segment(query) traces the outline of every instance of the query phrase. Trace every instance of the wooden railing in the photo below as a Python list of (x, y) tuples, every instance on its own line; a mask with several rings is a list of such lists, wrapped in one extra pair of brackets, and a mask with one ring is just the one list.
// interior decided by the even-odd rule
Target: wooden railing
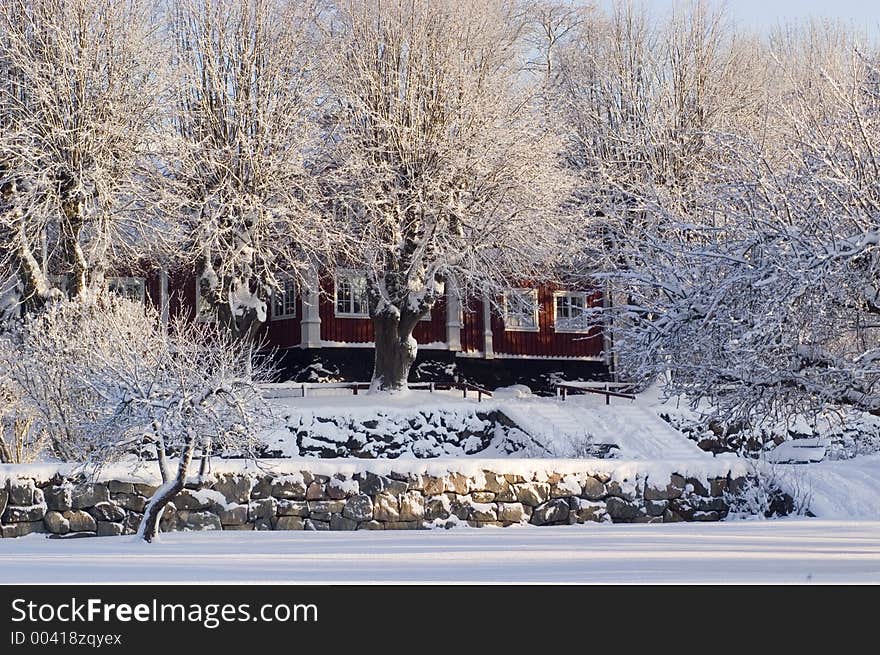
[[(340, 389), (350, 389), (354, 395), (358, 395), (359, 391), (371, 389), (371, 382), (338, 382), (336, 383), (290, 383), (280, 386), (267, 386), (268, 391), (280, 388), (300, 391), (299, 397), (307, 398), (309, 390)], [(408, 384), (409, 389), (425, 389), (431, 392), (438, 390), (461, 390), (464, 398), (468, 398), (468, 392), (477, 393), (478, 402), (482, 401), (482, 396), (492, 397), (492, 392), (479, 386), (468, 383), (453, 383), (417, 382)], [(280, 394), (274, 397), (283, 397), (287, 394)]]
[(631, 385), (624, 383), (602, 382), (580, 382), (578, 383), (558, 383), (554, 385), (557, 397), (564, 401), (569, 393), (581, 392), (584, 393), (591, 393), (604, 395), (606, 400), (606, 405), (610, 405), (610, 398), (615, 397), (633, 400), (637, 397), (633, 394), (612, 390), (615, 388), (620, 389), (631, 388)]

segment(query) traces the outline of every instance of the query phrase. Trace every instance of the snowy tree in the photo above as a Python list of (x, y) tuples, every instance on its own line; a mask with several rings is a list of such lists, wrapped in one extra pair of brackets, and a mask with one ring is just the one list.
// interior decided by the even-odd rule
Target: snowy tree
[[(878, 224), (880, 205), (876, 186), (880, 132), (880, 71), (878, 53), (861, 48), (852, 36), (835, 28), (815, 25), (778, 35), (772, 43), (777, 76), (774, 86), (779, 97), (769, 104), (767, 124), (775, 134), (771, 144), (748, 142), (737, 148), (736, 184), (715, 185), (717, 213), (725, 218), (721, 229), (695, 231), (695, 238), (673, 250), (690, 271), (676, 293), (661, 304), (650, 304), (654, 337), (636, 339), (671, 364), (673, 388), (694, 397), (707, 397), (729, 414), (749, 419), (755, 414), (788, 416), (834, 406), (847, 406), (874, 413), (880, 412), (877, 321)], [(677, 344), (697, 332), (703, 326), (686, 359)]]
[(566, 153), (570, 167), (579, 172), (583, 196), (600, 196), (603, 202), (631, 205), (630, 221), (638, 216), (640, 198), (660, 197), (666, 203), (679, 203), (686, 211), (690, 189), (700, 191), (703, 172), (712, 170), (719, 153), (710, 137), (717, 133), (738, 133), (752, 125), (759, 129), (766, 92), (761, 43), (732, 31), (722, 11), (710, 11), (703, 2), (693, 2), (661, 22), (644, 8), (628, 2), (616, 3), (610, 15), (594, 13), (581, 26), (578, 37), (559, 56), (558, 90), (562, 123), (568, 127)]
[(9, 0), (0, 7), (0, 242), (0, 286), (15, 279), (18, 299), (33, 308), (62, 293), (76, 298), (88, 287), (102, 287), (106, 269), (115, 262), (130, 263), (148, 252), (150, 241), (139, 190), (155, 136), (165, 57), (157, 35), (156, 0)]
[(429, 313), (449, 282), (462, 294), (485, 294), (490, 300), (524, 279), (536, 280), (545, 277), (564, 240), (560, 205), (565, 196), (566, 177), (558, 165), (558, 144), (539, 116), (537, 93), (524, 82), (526, 17), (518, 3), (496, 0), (480, 3), (416, 0), (376, 3), (363, 0), (339, 0), (326, 24), (327, 51), (334, 54), (329, 80), (332, 100), (329, 173), (326, 185), (338, 219), (353, 241), (344, 256), (350, 266), (366, 270), (368, 304), (375, 337), (374, 390), (403, 390), (418, 347), (412, 333), (418, 321)]
[[(691, 128), (680, 136), (670, 132), (666, 144), (607, 122), (584, 130), (579, 153), (606, 192), (593, 195), (591, 230), (600, 226), (608, 235), (604, 274), (621, 291), (612, 312), (619, 329), (615, 343), (627, 373), (634, 377), (664, 376), (670, 393), (687, 395), (695, 403), (705, 399), (728, 420), (751, 421), (844, 405), (877, 412), (876, 328), (872, 318), (876, 284), (876, 155), (878, 144), (878, 53), (859, 46), (856, 39), (835, 27), (811, 25), (781, 31), (753, 51), (735, 55), (732, 45), (713, 49), (719, 64), (697, 79), (734, 82), (743, 93), (722, 93), (723, 86), (703, 97), (688, 121), (670, 123)], [(648, 112), (635, 125), (655, 126), (659, 113)], [(673, 116), (681, 116), (682, 103), (673, 103)], [(733, 64), (732, 75), (717, 76)]]
[(34, 429), (50, 438), (54, 453), (64, 460), (99, 466), (114, 461), (156, 460), (163, 484), (147, 505), (140, 529), (141, 536), (149, 542), (156, 536), (159, 518), (167, 503), (186, 485), (197, 454), (202, 460), (198, 481), (206, 471), (212, 450), (251, 457), (258, 433), (269, 413), (258, 386), (269, 373), (262, 365), (252, 366), (251, 349), (231, 340), (227, 331), (209, 323), (177, 320), (166, 330), (155, 311), (107, 292), (48, 303), (42, 312), (27, 315), (18, 326), (0, 339), (0, 366), (5, 373), (5, 385), (18, 399), (22, 415), (33, 417)]
[(0, 463), (29, 463), (37, 460), (43, 455), (47, 445), (47, 434), (34, 428), (34, 417), (21, 398), (15, 385), (4, 376), (0, 380)]
[(312, 3), (281, 0), (177, 0), (169, 13), (169, 36), (175, 47), (174, 123), (177, 133), (166, 146), (166, 169), (156, 185), (161, 208), (180, 236), (179, 260), (198, 275), (199, 304), (236, 337), (251, 338), (266, 319), (267, 302), (271, 293), (286, 277), (303, 278), (301, 274), (334, 251), (333, 226), (315, 204), (315, 184), (310, 169), (315, 158), (317, 109), (320, 78), (313, 35), (317, 9)]
[(593, 23), (594, 19), (592, 6), (575, 2), (555, 1), (531, 3), (527, 5), (527, 19), (526, 42), (533, 51), (529, 58), (528, 67), (537, 72), (552, 85), (560, 68), (558, 59), (577, 37), (580, 30), (584, 25)]

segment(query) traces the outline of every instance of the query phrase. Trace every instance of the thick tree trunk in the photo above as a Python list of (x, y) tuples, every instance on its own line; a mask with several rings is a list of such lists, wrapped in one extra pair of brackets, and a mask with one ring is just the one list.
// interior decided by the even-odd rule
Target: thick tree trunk
[(190, 435), (181, 454), (175, 477), (164, 484), (156, 491), (146, 506), (138, 531), (138, 537), (147, 542), (152, 542), (158, 535), (160, 520), (166, 506), (185, 486), (188, 471), (196, 446), (197, 441), (194, 436)]
[(7, 464), (11, 464), (15, 463), (13, 457), (12, 452), (5, 439), (3, 433), (3, 426), (0, 422), (0, 463)]
[(374, 332), (375, 348), (374, 370), (370, 391), (398, 391), (406, 389), (409, 373), (417, 354), (417, 345), (411, 334), (420, 317), (411, 315), (400, 317), (391, 313), (383, 313), (372, 318)]
[(87, 263), (79, 241), (84, 225), (84, 210), (82, 200), (77, 197), (70, 197), (62, 203), (63, 219), (61, 229), (63, 259), (66, 275), (66, 292), (69, 298), (77, 298), (82, 293), (86, 286)]
[[(213, 283), (204, 274), (209, 271), (213, 273), (213, 269), (207, 265), (208, 259), (204, 259), (197, 265), (197, 271), (200, 281), (197, 292), (208, 306), (212, 307), (219, 325), (224, 330), (236, 341), (254, 344), (258, 332), (264, 323), (255, 307), (249, 306), (237, 307), (237, 314), (230, 305), (229, 296), (233, 283), (231, 279), (221, 281), (213, 274)], [(253, 279), (247, 282), (252, 288), (257, 284)], [(260, 298), (267, 306), (268, 312), (268, 299)]]

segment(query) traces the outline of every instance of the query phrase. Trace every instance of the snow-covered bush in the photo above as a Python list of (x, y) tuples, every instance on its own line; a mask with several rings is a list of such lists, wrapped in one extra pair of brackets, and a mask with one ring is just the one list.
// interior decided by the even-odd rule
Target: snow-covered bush
[(810, 440), (825, 447), (825, 459), (841, 460), (880, 452), (880, 417), (853, 409), (830, 408), (825, 411), (804, 415), (793, 414), (781, 420), (761, 420), (757, 417), (747, 423), (737, 420), (725, 420), (719, 416), (719, 411), (704, 407), (698, 412), (687, 406), (674, 407), (665, 405), (660, 412), (660, 417), (690, 439), (696, 442), (702, 449), (716, 454), (730, 452), (753, 458), (757, 458), (790, 440), (800, 440), (803, 445)]
[[(258, 386), (268, 375), (262, 364), (252, 362), (251, 351), (233, 341), (228, 334), (209, 323), (175, 321), (166, 331), (153, 310), (114, 295), (103, 294), (50, 303), (41, 313), (26, 316), (17, 328), (4, 335), (0, 362), (15, 393), (21, 398), (21, 407), (35, 417), (37, 428), (49, 436), (54, 454), (62, 460), (100, 464), (125, 457), (149, 455), (156, 458), (164, 484), (148, 506), (141, 532), (148, 541), (155, 536), (161, 509), (184, 487), (195, 453), (202, 455), (201, 475), (206, 471), (212, 450), (232, 450), (246, 456), (254, 451), (257, 435), (269, 413)], [(168, 457), (177, 456), (176, 473), (171, 470)]]
[(752, 466), (751, 474), (745, 478), (744, 487), (725, 491), (724, 498), (730, 508), (729, 514), (730, 518), (771, 518), (775, 516), (800, 515), (809, 515), (809, 506), (811, 498), (811, 490), (802, 477), (797, 475), (788, 475), (783, 479), (774, 465), (766, 462), (761, 462)]
[(19, 399), (18, 414), (33, 416), (38, 430), (48, 434), (53, 455), (64, 461), (82, 462), (104, 460), (119, 452), (121, 443), (134, 446), (138, 443), (129, 433), (132, 410), (119, 411), (126, 398), (124, 386), (149, 366), (147, 358), (161, 351), (162, 337), (141, 308), (135, 309), (131, 303), (113, 298), (102, 297), (81, 301), (63, 300), (52, 304), (42, 312), (28, 315), (4, 334), (0, 354), (10, 392)]

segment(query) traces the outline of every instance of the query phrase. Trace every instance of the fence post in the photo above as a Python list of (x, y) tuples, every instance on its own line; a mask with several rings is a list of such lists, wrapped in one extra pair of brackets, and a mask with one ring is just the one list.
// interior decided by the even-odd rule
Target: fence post
[(305, 384), (302, 384), (301, 387), (302, 397), (305, 398), (307, 394), (307, 389)]

